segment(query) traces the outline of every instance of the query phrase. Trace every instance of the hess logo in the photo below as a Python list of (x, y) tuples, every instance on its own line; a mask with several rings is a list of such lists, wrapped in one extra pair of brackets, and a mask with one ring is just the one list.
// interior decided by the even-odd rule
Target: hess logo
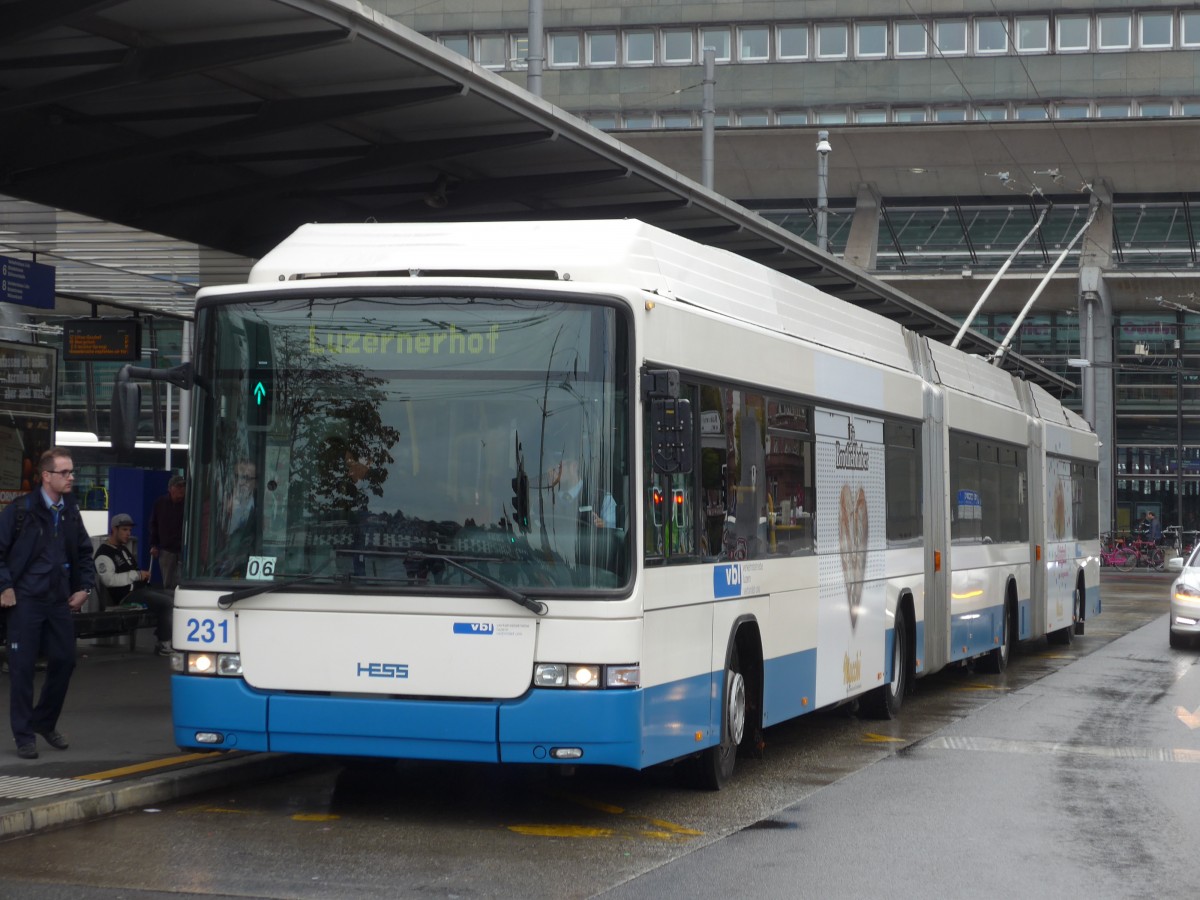
[(409, 675), (409, 668), (408, 664), (377, 662), (357, 663), (357, 677), (400, 679), (407, 679)]

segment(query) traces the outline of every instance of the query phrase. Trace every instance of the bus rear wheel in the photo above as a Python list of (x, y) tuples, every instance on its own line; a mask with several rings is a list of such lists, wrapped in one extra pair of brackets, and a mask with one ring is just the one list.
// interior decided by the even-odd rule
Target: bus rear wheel
[(725, 683), (722, 708), (721, 737), (719, 743), (702, 751), (698, 756), (688, 761), (691, 767), (689, 780), (695, 787), (708, 790), (719, 790), (726, 784), (733, 774), (739, 747), (745, 735), (747, 712), (746, 684), (741, 668), (736, 644), (731, 650), (725, 673)]
[(999, 674), (1005, 671), (1011, 652), (1013, 639), (1014, 607), (1011, 599), (1006, 601), (1003, 614), (1002, 631), (1000, 644), (979, 659), (977, 666), (979, 670), (986, 673)]
[(1073, 612), (1073, 622), (1066, 627), (1047, 633), (1047, 643), (1058, 645), (1068, 646), (1072, 644), (1075, 631), (1075, 622), (1083, 621), (1083, 589), (1082, 584), (1077, 584), (1072, 596)]
[(889, 720), (897, 716), (903, 703), (904, 695), (908, 687), (909, 671), (909, 640), (907, 632), (907, 622), (903, 611), (897, 610), (893, 631), (892, 662), (892, 671), (890, 680), (885, 684), (868, 692), (860, 698), (859, 708), (866, 717), (874, 719)]

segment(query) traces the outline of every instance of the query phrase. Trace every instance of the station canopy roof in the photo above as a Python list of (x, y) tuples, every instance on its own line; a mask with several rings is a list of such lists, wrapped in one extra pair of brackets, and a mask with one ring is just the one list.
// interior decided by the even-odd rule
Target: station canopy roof
[[(757, 260), (937, 340), (949, 341), (958, 330), (957, 322), (738, 205), (378, 12), (350, 0), (0, 0), (0, 194), (251, 258), (260, 256), (303, 222), (636, 218), (677, 234)], [(1056, 390), (1070, 385), (1046, 369), (1010, 353), (1004, 365)], [(970, 353), (991, 354), (997, 343), (970, 332), (960, 347)]]

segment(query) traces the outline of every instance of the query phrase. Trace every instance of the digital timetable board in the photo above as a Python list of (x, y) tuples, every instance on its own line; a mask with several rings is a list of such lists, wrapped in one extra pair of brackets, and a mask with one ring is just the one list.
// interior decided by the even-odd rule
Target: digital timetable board
[(63, 325), (63, 357), (69, 361), (138, 361), (141, 355), (141, 322), (132, 318), (90, 318), (67, 321)]

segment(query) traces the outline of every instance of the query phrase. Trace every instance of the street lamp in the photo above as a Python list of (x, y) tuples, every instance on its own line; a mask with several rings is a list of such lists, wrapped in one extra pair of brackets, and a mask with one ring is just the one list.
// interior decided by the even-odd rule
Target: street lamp
[(827, 207), (828, 179), (828, 158), (832, 149), (829, 139), (829, 131), (820, 129), (816, 149), (818, 156), (818, 181), (817, 232), (818, 248), (822, 251), (828, 251), (828, 211)]

